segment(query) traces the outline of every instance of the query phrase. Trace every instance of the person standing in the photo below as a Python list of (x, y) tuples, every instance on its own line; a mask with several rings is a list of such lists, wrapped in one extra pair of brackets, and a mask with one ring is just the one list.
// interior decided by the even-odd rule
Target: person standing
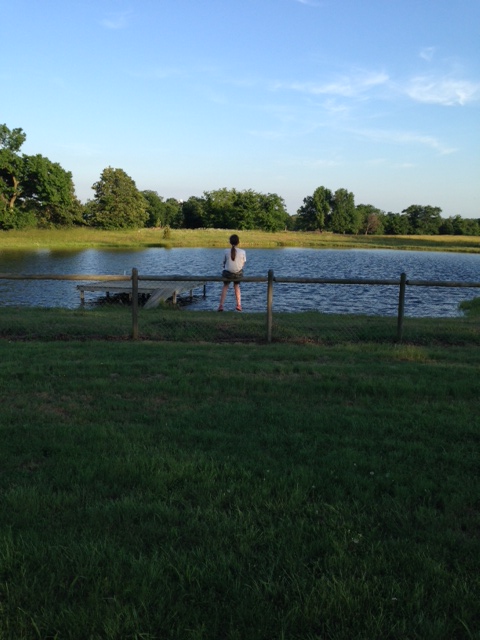
[(230, 282), (233, 282), (236, 301), (236, 310), (242, 312), (241, 300), (240, 281), (243, 276), (243, 268), (246, 261), (246, 252), (242, 249), (238, 248), (239, 242), (239, 236), (236, 234), (232, 234), (229, 239), (231, 247), (225, 250), (223, 261), (223, 269), (222, 273), (223, 281), (223, 286), (218, 311), (223, 311), (226, 297)]

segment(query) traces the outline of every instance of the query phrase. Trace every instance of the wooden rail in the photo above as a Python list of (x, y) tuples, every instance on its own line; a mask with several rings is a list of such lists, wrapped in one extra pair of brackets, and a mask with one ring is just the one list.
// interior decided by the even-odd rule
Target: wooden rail
[[(283, 284), (314, 284), (399, 286), (399, 292), (397, 322), (397, 341), (401, 342), (402, 336), (405, 305), (405, 294), (407, 286), (466, 288), (480, 288), (480, 282), (423, 281), (419, 280), (408, 280), (406, 274), (402, 273), (399, 279), (323, 278), (275, 277), (273, 270), (269, 270), (267, 276), (247, 276), (242, 278), (242, 282), (267, 283), (267, 294), (266, 309), (267, 321), (266, 334), (267, 342), (271, 342), (272, 338), (273, 310), (273, 297), (274, 283)], [(113, 283), (129, 282), (131, 286), (123, 287), (132, 294), (132, 339), (138, 339), (138, 295), (142, 290), (140, 282), (187, 282), (193, 287), (195, 283), (204, 284), (208, 282), (223, 282), (223, 278), (219, 276), (139, 275), (135, 267), (130, 275), (87, 275), (31, 274), (33, 275), (0, 273), (0, 280), (57, 280), (90, 281)], [(100, 290), (106, 290), (104, 284)], [(84, 291), (90, 288), (84, 286)]]

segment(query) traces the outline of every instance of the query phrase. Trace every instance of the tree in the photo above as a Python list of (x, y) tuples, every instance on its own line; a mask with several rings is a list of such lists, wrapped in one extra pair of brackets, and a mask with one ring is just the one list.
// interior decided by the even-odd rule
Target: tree
[(38, 154), (34, 156), (24, 156), (24, 185), (21, 197), (22, 201), (22, 206), (26, 209), (34, 212), (40, 225), (68, 225), (81, 222), (81, 215), (82, 207), (75, 194), (71, 173), (66, 171), (57, 163), (53, 163), (48, 159)]
[(409, 231), (409, 222), (407, 216), (399, 213), (388, 212), (384, 219), (384, 230), (385, 234), (390, 235), (408, 235)]
[(296, 227), (302, 230), (309, 231), (322, 231), (326, 228), (332, 212), (333, 197), (331, 191), (322, 186), (316, 189), (312, 196), (308, 196), (303, 200), (303, 204), (297, 211), (298, 216), (296, 220)]
[(1, 206), (4, 212), (8, 211), (12, 213), (17, 199), (21, 193), (21, 183), (23, 176), (23, 158), (19, 155), (20, 149), (26, 139), (26, 135), (21, 128), (11, 130), (4, 124), (0, 126), (0, 200)]
[(20, 154), (20, 149), (27, 137), (21, 128), (10, 130), (5, 124), (0, 126), (0, 228), (11, 228), (32, 225), (70, 224), (81, 221), (82, 206), (76, 197), (71, 173), (66, 171), (62, 167), (39, 154), (32, 156)]
[(407, 215), (409, 223), (409, 233), (416, 235), (438, 235), (441, 222), (441, 208), (428, 205), (412, 205), (401, 212)]
[(137, 188), (134, 181), (121, 169), (109, 167), (103, 170), (99, 181), (94, 184), (95, 197), (89, 207), (90, 223), (95, 226), (105, 229), (134, 228), (140, 228), (144, 226), (148, 218), (147, 209), (148, 205), (147, 201)]
[(354, 198), (354, 194), (344, 189), (338, 189), (335, 193), (333, 199), (332, 210), (330, 222), (330, 230), (336, 233), (350, 233), (357, 234), (360, 228), (360, 217), (355, 207)]
[(367, 205), (361, 204), (356, 206), (356, 208), (360, 221), (360, 227), (359, 231), (367, 235), (379, 235), (383, 233), (383, 224), (384, 212), (369, 204)]
[(204, 192), (205, 200), (206, 224), (207, 228), (216, 228), (231, 229), (236, 228), (232, 221), (236, 218), (234, 214), (236, 195), (237, 193), (235, 189), (230, 190), (223, 188), (214, 191)]
[(259, 207), (254, 222), (254, 228), (272, 232), (282, 230), (288, 227), (290, 221), (284, 200), (277, 193), (270, 194), (256, 194), (259, 201)]
[(205, 199), (195, 196), (191, 196), (187, 201), (183, 202), (182, 207), (184, 224), (185, 228), (194, 229), (202, 228), (206, 227), (206, 220)]
[(157, 192), (150, 190), (145, 190), (141, 192), (147, 202), (147, 207), (146, 212), (148, 217), (147, 218), (146, 227), (161, 227), (165, 225), (165, 204), (162, 196), (159, 196)]

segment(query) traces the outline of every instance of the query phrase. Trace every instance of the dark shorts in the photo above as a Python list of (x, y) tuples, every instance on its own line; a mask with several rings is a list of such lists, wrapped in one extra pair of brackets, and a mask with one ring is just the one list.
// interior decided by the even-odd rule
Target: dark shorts
[(223, 270), (222, 272), (222, 276), (224, 283), (235, 282), (233, 283), (238, 283), (243, 277), (243, 270), (240, 271), (235, 273), (231, 272), (227, 270)]

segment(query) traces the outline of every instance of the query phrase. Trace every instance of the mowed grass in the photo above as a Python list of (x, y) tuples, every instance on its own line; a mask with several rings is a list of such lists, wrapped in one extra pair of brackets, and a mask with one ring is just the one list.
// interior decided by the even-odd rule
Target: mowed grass
[(28, 326), (28, 312), (23, 315), (23, 335), (0, 334), (0, 639), (8, 639), (284, 639), (448, 639), (479, 638), (480, 540), (478, 346), (399, 345), (362, 342), (340, 345), (292, 344), (207, 344), (95, 339), (81, 340), (68, 328), (67, 315), (62, 318), (64, 337)]

